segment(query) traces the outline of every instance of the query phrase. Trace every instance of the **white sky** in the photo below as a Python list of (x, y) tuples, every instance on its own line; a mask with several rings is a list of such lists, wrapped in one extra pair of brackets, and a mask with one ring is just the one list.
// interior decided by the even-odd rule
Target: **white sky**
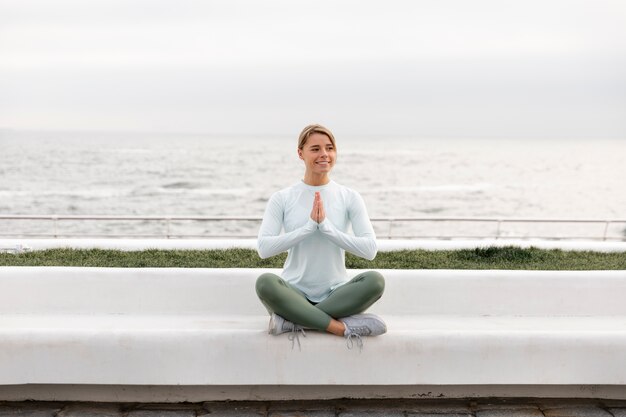
[(404, 135), (423, 137), (626, 137), (626, 0), (429, 0), (281, 1), (131, 0), (0, 0), (0, 127), (19, 129), (63, 129), (154, 131), (221, 134), (294, 134), (311, 121), (326, 124), (337, 133)]

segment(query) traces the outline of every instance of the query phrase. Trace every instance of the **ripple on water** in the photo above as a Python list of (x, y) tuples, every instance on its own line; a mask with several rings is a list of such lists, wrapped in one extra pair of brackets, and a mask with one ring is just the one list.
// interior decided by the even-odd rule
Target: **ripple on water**
[(168, 189), (197, 189), (202, 187), (202, 184), (185, 181), (179, 181), (177, 182), (169, 183), (162, 186), (163, 188)]

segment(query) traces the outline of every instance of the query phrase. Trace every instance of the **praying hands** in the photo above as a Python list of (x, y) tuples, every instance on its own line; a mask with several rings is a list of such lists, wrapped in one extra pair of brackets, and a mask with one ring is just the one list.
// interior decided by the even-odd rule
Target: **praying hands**
[(313, 208), (311, 214), (311, 218), (318, 223), (322, 223), (325, 218), (325, 212), (322, 199), (320, 193), (316, 192), (314, 197)]

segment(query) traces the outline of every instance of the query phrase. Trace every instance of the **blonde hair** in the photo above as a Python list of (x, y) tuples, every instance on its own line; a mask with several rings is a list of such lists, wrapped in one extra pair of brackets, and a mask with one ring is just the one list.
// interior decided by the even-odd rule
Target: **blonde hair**
[(330, 130), (325, 127), (318, 124), (313, 124), (305, 127), (299, 135), (298, 146), (299, 149), (303, 149), (303, 148), (307, 141), (310, 136), (314, 133), (318, 133), (326, 135), (330, 140), (336, 151), (337, 148), (334, 136)]

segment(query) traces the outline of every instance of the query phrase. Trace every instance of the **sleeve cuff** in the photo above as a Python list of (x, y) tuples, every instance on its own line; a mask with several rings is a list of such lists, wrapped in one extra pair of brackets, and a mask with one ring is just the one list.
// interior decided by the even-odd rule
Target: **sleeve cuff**
[(319, 222), (319, 229), (323, 232), (329, 232), (332, 230), (332, 226), (330, 222), (326, 217), (320, 224)]
[(314, 230), (318, 229), (318, 223), (313, 220), (313, 219), (309, 217), (307, 222), (306, 225), (306, 229), (310, 231), (314, 231)]

